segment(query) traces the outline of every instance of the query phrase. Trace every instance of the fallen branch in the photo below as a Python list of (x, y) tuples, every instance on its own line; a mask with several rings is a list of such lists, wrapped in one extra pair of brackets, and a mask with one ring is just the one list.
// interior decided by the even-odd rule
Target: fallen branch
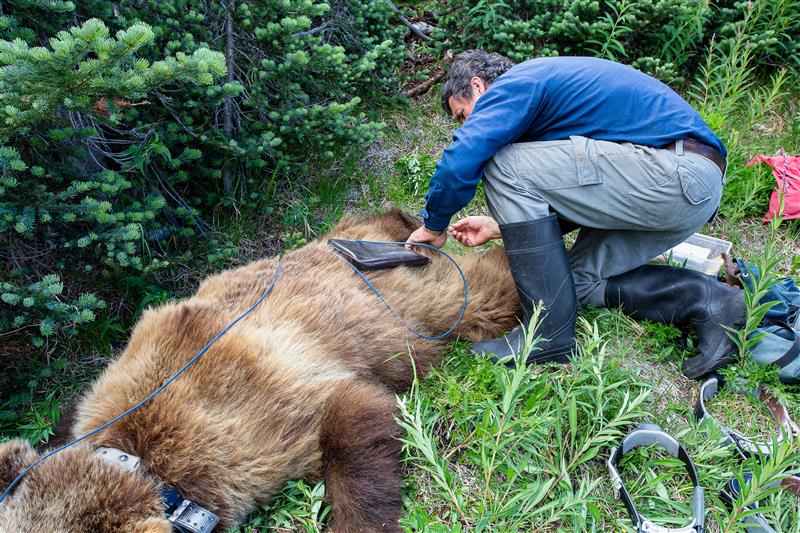
[(391, 9), (398, 17), (404, 25), (408, 27), (410, 31), (425, 41), (430, 42), (435, 42), (435, 39), (432, 38), (424, 33), (407, 19), (397, 7), (393, 4), (392, 0), (385, 0)]
[(427, 80), (405, 92), (404, 91), (404, 96), (409, 97), (415, 97), (425, 93), (434, 85), (440, 81), (445, 75), (445, 71), (444, 70)]

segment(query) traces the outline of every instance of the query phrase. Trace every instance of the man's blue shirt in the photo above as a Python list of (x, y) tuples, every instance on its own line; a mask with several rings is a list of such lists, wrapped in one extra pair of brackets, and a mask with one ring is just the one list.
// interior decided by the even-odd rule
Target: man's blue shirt
[(693, 108), (667, 85), (630, 67), (602, 59), (582, 57), (535, 58), (517, 65), (495, 80), (480, 98), (466, 121), (453, 135), (453, 143), (446, 148), (430, 181), (425, 208), (421, 213), (429, 230), (441, 230), (447, 227), (452, 216), (470, 201), (482, 176), (483, 165), (508, 143), (567, 139), (574, 135), (615, 142), (628, 142), (659, 148), (679, 139), (692, 138), (715, 147), (725, 156), (726, 149)]

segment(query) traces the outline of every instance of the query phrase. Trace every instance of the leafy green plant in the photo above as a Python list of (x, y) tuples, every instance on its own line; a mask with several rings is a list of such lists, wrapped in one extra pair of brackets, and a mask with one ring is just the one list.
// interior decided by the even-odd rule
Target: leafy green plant
[(283, 492), (271, 503), (262, 507), (262, 513), (254, 517), (241, 527), (233, 530), (245, 533), (255, 533), (261, 531), (267, 526), (269, 530), (304, 531), (310, 533), (322, 531), (327, 517), (332, 509), (323, 502), (325, 487), (323, 481), (312, 485), (300, 480), (289, 482)]
[[(157, 194), (130, 195), (134, 183), (115, 171), (101, 169), (98, 144), (108, 142), (107, 132), (122, 125), (121, 110), (159, 87), (187, 84), (209, 84), (225, 69), (222, 56), (205, 48), (151, 62), (140, 57), (138, 53), (155, 39), (151, 27), (137, 22), (113, 36), (99, 19), (91, 19), (53, 37), (47, 47), (31, 46), (23, 40), (0, 41), (0, 94), (2, 122), (0, 129), (0, 237), (8, 245), (9, 259), (0, 270), (0, 333), (35, 326), (40, 334), (31, 338), (38, 345), (57, 332), (74, 333), (77, 326), (95, 320), (95, 311), (106, 305), (93, 294), (72, 294), (68, 285), (76, 274), (80, 276), (97, 270), (109, 272), (158, 268), (162, 263), (150, 257), (145, 234), (167, 205), (163, 197)], [(49, 248), (56, 248), (56, 260), (49, 256)]]
[(763, 65), (797, 68), (800, 64), (798, 53), (800, 49), (800, 22), (797, 17), (797, 11), (800, 4), (797, 0), (775, 0), (770, 2), (737, 0), (733, 1), (720, 2), (718, 8), (718, 17), (721, 23), (716, 32), (721, 38), (722, 42), (734, 45), (740, 34), (744, 34), (754, 54)]
[(37, 333), (30, 337), (35, 346), (42, 346), (45, 338), (56, 334), (60, 329), (73, 329), (78, 326), (95, 320), (95, 312), (106, 307), (106, 303), (92, 294), (83, 294), (71, 301), (62, 301), (62, 295), (64, 287), (60, 277), (55, 274), (49, 274), (40, 280), (26, 285), (18, 285), (10, 282), (0, 281), (0, 300), (2, 304), (0, 311), (0, 331), (8, 333), (34, 327)]
[(53, 427), (58, 423), (60, 416), (60, 411), (56, 400), (55, 393), (50, 393), (38, 406), (36, 410), (29, 412), (27, 419), (20, 424), (16, 426), (15, 430), (33, 445), (38, 445), (38, 443), (45, 442), (53, 435)]
[[(31, 362), (22, 365), (31, 367), (30, 372), (15, 372), (13, 377), (6, 375), (6, 380), (10, 378), (10, 383), (21, 382), (17, 391), (4, 397), (0, 406), (0, 440), (13, 437), (28, 439), (32, 445), (37, 446), (47, 441), (53, 433), (53, 429), (60, 419), (60, 405), (65, 395), (76, 384), (63, 375), (69, 364), (65, 357), (42, 361), (35, 358)], [(13, 371), (8, 367), (6, 370), (10, 375)]]
[[(406, 432), (403, 442), (409, 464), (425, 475), (417, 478), (418, 489), (427, 493), (426, 509), (413, 509), (404, 523), (413, 523), (424, 511), (431, 527), (460, 528), (471, 531), (543, 529), (567, 528), (584, 530), (598, 521), (597, 487), (602, 480), (586, 475), (585, 467), (595, 461), (600, 461), (605, 449), (621, 436), (625, 428), (644, 415), (643, 406), (649, 396), (648, 389), (621, 376), (614, 365), (606, 365), (604, 344), (597, 329), (587, 324), (587, 340), (581, 354), (573, 360), (571, 369), (543, 370), (525, 366), (523, 357), (518, 353), (515, 368), (510, 369), (501, 364), (479, 363), (468, 370), (469, 376), (489, 374), (494, 379), (480, 400), (468, 402), (458, 402), (443, 411), (437, 397), (421, 397), (417, 383), (410, 393), (399, 400), (400, 411), (399, 422)], [(527, 331), (534, 331), (541, 311), (536, 311)], [(525, 341), (529, 349), (539, 341), (529, 334)], [(445, 505), (448, 511), (433, 513), (430, 506)], [(445, 379), (444, 374), (434, 370), (433, 381)], [(553, 370), (561, 379), (553, 379)]]
[(673, 21), (657, 30), (660, 34), (659, 41), (661, 41), (662, 51), (659, 59), (671, 64), (682, 64), (690, 53), (702, 42), (707, 26), (712, 15), (710, 0), (702, 0), (695, 2), (686, 2), (679, 8)]
[[(382, 133), (382, 124), (370, 120), (362, 109), (363, 98), (381, 98), (384, 93), (393, 93), (396, 77), (394, 68), (403, 59), (402, 29), (389, 23), (393, 13), (387, 3), (362, 0), (267, 0), (207, 3), (200, 0), (169, 2), (149, 0), (137, 3), (112, 4), (106, 0), (93, 0), (80, 9), (104, 13), (107, 20), (122, 26), (135, 21), (147, 22), (160, 30), (156, 40), (165, 50), (187, 53), (207, 43), (225, 54), (228, 68), (224, 84), (201, 89), (191, 88), (157, 94), (157, 105), (136, 108), (132, 113), (148, 121), (158, 121), (161, 126), (157, 130), (164, 148), (145, 161), (144, 169), (156, 175), (190, 206), (204, 211), (221, 204), (228, 208), (258, 210), (276, 203), (275, 193), (281, 183), (304, 184), (315, 169), (330, 164), (345, 148), (368, 143)], [(181, 161), (174, 156), (188, 148), (192, 157)]]
[(120, 279), (120, 283), (124, 291), (126, 300), (138, 303), (133, 311), (131, 319), (134, 320), (138, 319), (145, 310), (150, 307), (154, 307), (172, 298), (170, 292), (140, 276), (125, 276)]
[(770, 194), (775, 182), (768, 167), (764, 165), (755, 165), (748, 167), (744, 167), (735, 155), (733, 156), (726, 185), (724, 189), (721, 205), (727, 219), (732, 222), (738, 222), (747, 217), (762, 217), (767, 210), (769, 203)]
[[(774, 498), (781, 491), (780, 482), (790, 475), (800, 457), (800, 437), (792, 439), (788, 438), (780, 442), (775, 438), (768, 456), (759, 455), (742, 463), (733, 473), (741, 489), (736, 501), (731, 504), (730, 514), (720, 523), (722, 532), (736, 531), (744, 531), (748, 522), (747, 517), (757, 513), (774, 513), (779, 510), (774, 504)], [(759, 506), (757, 511), (749, 508), (755, 504)], [(794, 524), (788, 522), (790, 528), (796, 527), (796, 520)], [(750, 474), (749, 480), (744, 477), (746, 473)], [(788, 523), (785, 519), (776, 523)]]
[[(37, 290), (31, 286), (58, 272), (64, 290), (58, 301), (89, 314), (92, 309), (79, 296), (122, 276), (146, 276), (169, 265), (177, 252), (215, 235), (209, 220), (223, 224), (235, 216), (270, 214), (290, 189), (303, 185), (314, 169), (328, 165), (349, 146), (369, 144), (383, 129), (362, 110), (362, 98), (378, 99), (395, 92), (395, 67), (403, 58), (402, 28), (389, 23), (393, 13), (388, 3), (363, 0), (303, 0), (209, 3), (198, 0), (126, 3), (93, 0), (81, 3), (16, 0), (4, 4), (0, 20), (0, 115), (0, 237), (11, 252), (0, 277), (9, 296)], [(53, 330), (71, 334), (86, 323), (57, 318), (42, 299), (23, 313), (0, 301), (0, 334), (24, 327), (40, 327), (39, 341)], [(300, 214), (308, 234), (308, 213)]]
[(308, 242), (305, 236), (302, 232), (293, 232), (286, 234), (283, 238), (284, 243), (287, 250), (291, 250), (299, 248), (307, 244)]
[(403, 157), (399, 158), (395, 164), (395, 168), (398, 176), (406, 192), (414, 197), (418, 197), (426, 190), (429, 178), (435, 170), (436, 160), (428, 154), (422, 153), (418, 149), (414, 149)]
[(626, 0), (621, 0), (617, 1), (606, 1), (609, 11), (602, 15), (608, 25), (608, 30), (603, 40), (591, 39), (588, 42), (596, 45), (600, 45), (600, 49), (596, 52), (597, 57), (613, 60), (621, 59), (627, 55), (624, 44), (621, 40), (627, 34), (631, 33), (633, 29), (625, 24), (632, 17), (628, 12), (631, 10), (632, 4)]
[(739, 349), (740, 366), (725, 370), (728, 375), (738, 375), (755, 383), (761, 383), (755, 379), (757, 376), (747, 375), (747, 370), (752, 369), (752, 365), (745, 365), (749, 352), (761, 339), (764, 335), (755, 333), (769, 310), (776, 305), (776, 301), (763, 301), (768, 291), (778, 281), (777, 266), (781, 257), (778, 232), (782, 222), (784, 204), (783, 199), (783, 194), (781, 191), (778, 203), (779, 207), (778, 212), (769, 222), (769, 232), (765, 242), (763, 252), (753, 263), (755, 267), (754, 271), (741, 273), (750, 279), (750, 283), (744, 282), (744, 296), (746, 316), (745, 325), (741, 330), (731, 330), (732, 337)]

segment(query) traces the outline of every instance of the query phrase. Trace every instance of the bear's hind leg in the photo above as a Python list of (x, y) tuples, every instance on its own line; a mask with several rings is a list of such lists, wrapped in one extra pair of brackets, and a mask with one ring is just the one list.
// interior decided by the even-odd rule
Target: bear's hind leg
[(401, 506), (400, 443), (398, 439), (402, 433), (394, 418), (396, 408), (393, 395), (380, 385), (356, 380), (338, 388), (328, 400), (322, 418), (320, 442), (322, 452), (323, 474), (326, 486), (326, 501), (332, 505), (333, 520), (332, 532), (343, 533), (401, 532), (398, 522)]

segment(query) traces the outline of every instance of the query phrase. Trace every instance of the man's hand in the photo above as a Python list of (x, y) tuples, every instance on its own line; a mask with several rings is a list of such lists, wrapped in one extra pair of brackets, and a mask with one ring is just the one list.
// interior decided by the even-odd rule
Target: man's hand
[[(443, 232), (440, 234), (430, 231), (423, 226), (413, 232), (407, 240), (408, 243), (422, 243), (429, 244), (437, 248), (441, 248), (445, 243), (447, 239), (447, 231)], [(406, 244), (405, 247), (410, 250), (412, 249), (412, 244)]]
[(486, 216), (471, 216), (460, 220), (452, 225), (449, 229), (453, 234), (456, 239), (464, 245), (469, 247), (481, 245), (493, 239), (500, 238), (501, 234), (497, 223), (493, 218)]

